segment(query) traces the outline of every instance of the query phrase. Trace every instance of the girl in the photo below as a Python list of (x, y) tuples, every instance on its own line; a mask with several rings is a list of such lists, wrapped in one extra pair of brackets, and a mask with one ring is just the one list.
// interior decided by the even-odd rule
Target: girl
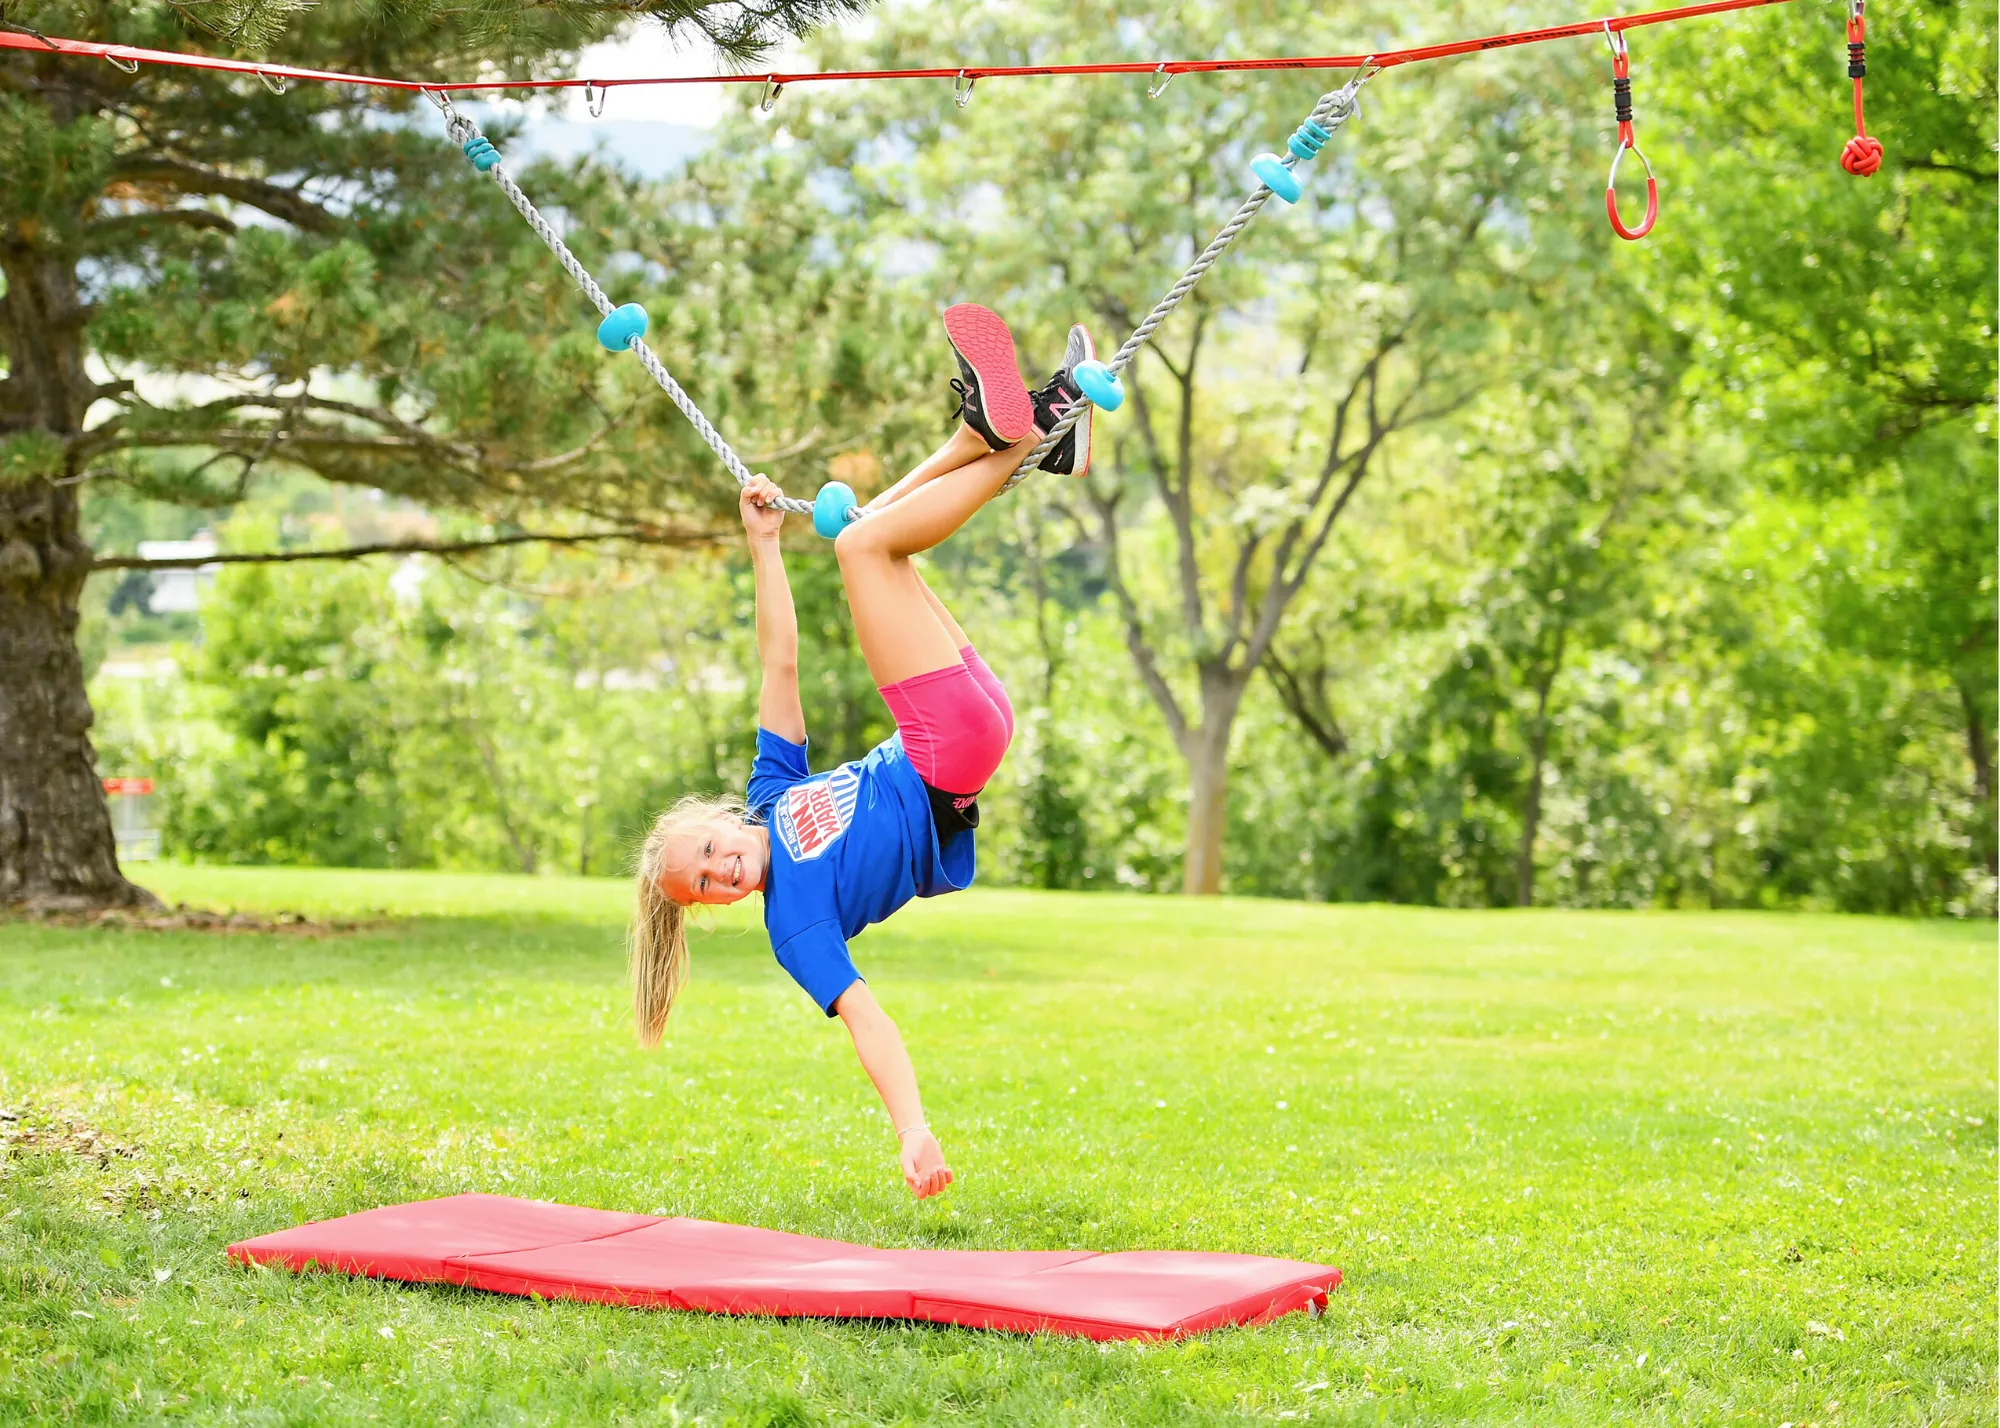
[[(761, 679), (757, 749), (744, 801), (693, 797), (658, 818), (642, 849), (630, 960), (640, 1040), (655, 1046), (689, 965), (684, 910), (689, 904), (730, 904), (757, 890), (764, 894), (764, 919), (777, 960), (826, 1014), (840, 1018), (897, 1131), (905, 1183), (918, 1199), (939, 1193), (955, 1179), (925, 1118), (914, 1071), (898, 1031), (854, 966), (848, 940), (917, 897), (967, 888), (974, 878), (978, 794), (999, 765), (1014, 731), (1009, 696), (911, 561), (958, 530), (1001, 486), (1079, 395), (1070, 373), (1093, 352), (1085, 329), (1073, 327), (1063, 365), (1045, 388), (1030, 394), (1019, 375), (1011, 333), (993, 312), (968, 303), (948, 310), (943, 320), (959, 364), (960, 425), (942, 448), (875, 500), (837, 537), (835, 548), (858, 642), (899, 731), (862, 759), (813, 777), (797, 680), (798, 627), (778, 540), (784, 513), (769, 506), (779, 489), (762, 475), (744, 487), (740, 504), (754, 570)], [(1082, 474), (1089, 462), (1090, 434), (1087, 414), (1045, 461), (1048, 469)]]

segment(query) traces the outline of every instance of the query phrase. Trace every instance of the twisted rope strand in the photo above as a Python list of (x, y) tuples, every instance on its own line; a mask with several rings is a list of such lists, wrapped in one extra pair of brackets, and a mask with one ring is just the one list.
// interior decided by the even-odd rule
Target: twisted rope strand
[[(1262, 182), (1125, 341), (1107, 365), (1115, 375), (1127, 368), (1159, 327), (1257, 215), (1274, 192)], [(747, 485), (754, 475), (641, 337), (634, 334), (627, 344), (647, 371), (741, 486)], [(603, 316), (610, 316), (615, 306), (552, 226), (498, 161), (485, 170)], [(1320, 97), (1308, 119), (1332, 134), (1358, 112), (1358, 92), (1379, 69), (1370, 61), (1343, 86)], [(1074, 427), (1090, 404), (1085, 398), (1072, 403), (1053, 429), (1041, 440), (1001, 489), (1010, 489), (1028, 476)], [(444, 95), (430, 94), (444, 114), (448, 134), (461, 147), (481, 134), (475, 121), (457, 111)], [(784, 511), (811, 516), (814, 503), (782, 495), (773, 504)], [(1299, 156), (1288, 151), (1281, 161), (1287, 169), (1297, 166)], [(847, 519), (862, 519), (860, 508), (853, 508)]]
[[(1261, 183), (1127, 339), (1107, 365), (1115, 375), (1128, 367), (1152, 335), (1255, 217), (1274, 193), (1268, 186)], [(1346, 85), (1321, 97), (1308, 117), (1331, 135), (1358, 112), (1358, 90), (1380, 69), (1371, 62), (1356, 72)], [(1078, 398), (1001, 489), (1010, 489), (1027, 477), (1079, 421), (1089, 405), (1088, 398)], [(1299, 163), (1298, 155), (1287, 152), (1281, 161), (1288, 170)]]
[[(740, 486), (747, 485), (754, 475), (640, 335), (635, 335), (627, 343), (645, 369), (721, 461)], [(601, 314), (609, 317), (615, 306), (557, 232), (499, 162), (486, 171)], [(447, 133), (461, 146), (480, 134), (477, 124), (440, 97), (438, 101), (445, 114)], [(782, 495), (774, 504), (785, 511), (811, 516), (813, 503)]]

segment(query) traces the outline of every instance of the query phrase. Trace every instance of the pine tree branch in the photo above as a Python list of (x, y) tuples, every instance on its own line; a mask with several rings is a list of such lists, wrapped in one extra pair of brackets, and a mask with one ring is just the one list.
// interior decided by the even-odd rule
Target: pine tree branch
[(121, 214), (95, 221), (86, 227), (84, 235), (86, 244), (95, 249), (121, 234), (135, 232), (143, 235), (154, 225), (165, 227), (175, 226), (214, 231), (232, 235), (238, 232), (238, 226), (225, 216), (205, 209), (193, 208), (171, 208)]
[(212, 194), (238, 201), (303, 229), (328, 234), (338, 227), (333, 216), (297, 191), (249, 177), (234, 175), (176, 160), (148, 155), (123, 158), (112, 167), (112, 179), (154, 185), (187, 194)]
[(93, 561), (91, 570), (159, 570), (194, 569), (223, 564), (267, 564), (314, 560), (348, 560), (383, 554), (426, 554), (451, 555), (533, 543), (577, 545), (608, 541), (681, 548), (696, 548), (720, 543), (722, 537), (713, 532), (637, 527), (631, 529), (575, 533), (526, 532), (474, 540), (381, 542), (334, 548), (267, 552), (225, 553), (180, 557), (99, 556)]

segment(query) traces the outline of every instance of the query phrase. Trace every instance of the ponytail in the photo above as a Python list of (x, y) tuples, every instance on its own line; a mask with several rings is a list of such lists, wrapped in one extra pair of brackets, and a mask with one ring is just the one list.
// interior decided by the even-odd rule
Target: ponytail
[(629, 933), (629, 965), (636, 1030), (641, 1044), (649, 1049), (659, 1045), (669, 1013), (687, 975), (689, 959), (685, 908), (667, 897), (656, 885), (657, 872), (649, 878), (642, 869), (636, 908)]
[(690, 795), (658, 816), (641, 849), (637, 874), (636, 903), (627, 941), (636, 1033), (642, 1045), (650, 1049), (659, 1045), (672, 1007), (686, 981), (690, 963), (686, 908), (659, 888), (660, 877), (667, 869), (667, 845), (675, 834), (719, 815), (741, 816), (742, 806), (734, 799)]

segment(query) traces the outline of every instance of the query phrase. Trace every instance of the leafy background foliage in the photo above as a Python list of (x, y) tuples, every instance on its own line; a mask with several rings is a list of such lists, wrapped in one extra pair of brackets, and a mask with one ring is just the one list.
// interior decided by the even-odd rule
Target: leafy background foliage
[[(1391, 390), (1441, 393), (1436, 419), (1389, 433), (1243, 692), (1230, 736), (1225, 886), (1274, 896), (1477, 904), (1802, 906), (1967, 914), (1993, 908), (1994, 595), (1992, 17), (1937, 3), (1871, 17), (1870, 116), (1891, 160), (1867, 183), (1833, 164), (1848, 123), (1837, 23), (1790, 6), (1635, 36), (1641, 134), (1665, 180), (1662, 226), (1643, 246), (1607, 239), (1597, 178), (1610, 144), (1602, 53), (1558, 46), (1385, 75), (1296, 210), (1266, 218), (1135, 371), (1151, 409), (1100, 419), (1095, 485), (1040, 480), (997, 503), (933, 561), (933, 574), (1015, 691), (1022, 734), (987, 803), (984, 876), (1049, 887), (1175, 887), (1190, 820), (1186, 750), (1134, 674), (1121, 582), (1178, 698), (1194, 701), (1240, 551), (1253, 594), (1276, 578), (1262, 539), (1297, 513), (1347, 365), (1414, 314), (1424, 335), (1384, 359)], [(745, 572), (726, 547), (732, 487), (634, 367), (596, 354), (578, 297), (489, 187), (474, 183), (415, 110), (370, 98), (241, 90), (219, 120), (187, 110), (189, 144), (267, 131), (265, 172), (316, 164), (343, 195), (332, 226), (181, 224), (117, 251), (91, 331), (106, 362), (230, 383), (263, 404), (210, 415), (193, 399), (126, 400), (110, 474), (86, 487), (100, 547), (216, 521), (234, 548), (337, 542), (392, 516), (459, 532), (576, 518), (672, 520), (724, 534), (718, 551), (656, 558), (516, 553), (421, 568), (314, 566), (220, 578), (198, 621), (170, 629), (98, 577), (88, 622), (105, 771), (161, 773), (173, 852), (228, 860), (610, 870), (663, 799), (743, 776), (752, 685)], [(920, 86), (789, 92), (767, 117), (744, 98), (704, 153), (657, 183), (597, 161), (529, 166), (522, 179), (619, 295), (650, 303), (659, 350), (740, 446), (795, 492), (833, 476), (872, 490), (943, 435), (936, 305), (972, 296), (1008, 312), (1037, 371), (1077, 317), (1109, 343), (1227, 208), (1247, 156), (1296, 122), (1310, 78), (1182, 78), (1157, 102), (1121, 81), (984, 84), (965, 111)], [(907, 62), (948, 49), (999, 61), (1346, 46), (1357, 20), (1278, 4), (1184, 7), (1170, 18), (1114, 6), (885, 11), (812, 49), (822, 63)], [(817, 756), (850, 757), (886, 732), (822, 550), (794, 554)], [(111, 163), (105, 129), (14, 124), (11, 150), (50, 175)], [(405, 424), (324, 413), (325, 442), (258, 458), (309, 372), (313, 390)], [(1183, 618), (1175, 525), (1157, 480), (1185, 452), (1205, 623)], [(1501, 22), (1449, 7), (1377, 17), (1385, 33), (1435, 37)], [(159, 655), (162, 635), (181, 639), (173, 676), (117, 675)], [(385, 492), (375, 506), (326, 495), (328, 480)], [(1449, 225), (1484, 206), (1470, 249)]]

